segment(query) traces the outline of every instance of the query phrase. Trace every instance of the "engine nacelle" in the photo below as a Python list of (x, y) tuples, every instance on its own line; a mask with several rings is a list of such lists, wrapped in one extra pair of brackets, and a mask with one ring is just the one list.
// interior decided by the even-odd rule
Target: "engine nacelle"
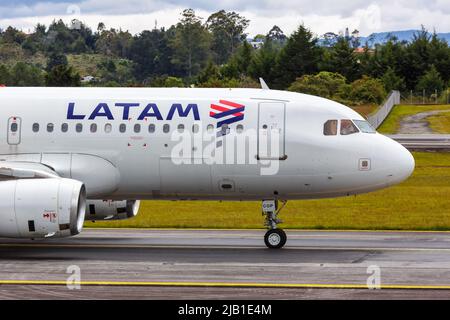
[(70, 179), (48, 178), (50, 179), (21, 179), (4, 181), (0, 182), (0, 237), (25, 238), (64, 237), (76, 235), (82, 231), (85, 216), (86, 202), (86, 192), (83, 183)]
[(87, 204), (86, 215), (85, 219), (90, 221), (109, 220), (122, 220), (131, 218), (135, 217), (138, 213), (140, 201), (134, 200), (115, 201), (109, 200), (87, 200)]

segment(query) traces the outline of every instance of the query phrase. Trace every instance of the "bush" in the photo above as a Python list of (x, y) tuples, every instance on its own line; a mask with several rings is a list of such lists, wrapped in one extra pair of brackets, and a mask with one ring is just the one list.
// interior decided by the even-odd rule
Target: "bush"
[(291, 91), (319, 96), (330, 99), (338, 98), (339, 93), (346, 84), (346, 78), (338, 73), (325, 72), (321, 72), (315, 75), (306, 75), (299, 78), (293, 83), (291, 85), (287, 90)]
[(351, 89), (349, 95), (349, 99), (359, 104), (371, 103), (378, 104), (382, 103), (386, 96), (386, 91), (383, 84), (381, 80), (368, 77), (369, 76), (364, 76), (360, 79), (355, 81), (351, 84)]
[(248, 77), (242, 77), (238, 79), (234, 78), (228, 79), (225, 79), (211, 78), (207, 81), (198, 85), (198, 87), (203, 88), (260, 88), (260, 84), (254, 80)]
[(421, 92), (424, 91), (429, 94), (434, 94), (437, 89), (438, 93), (443, 91), (445, 85), (443, 80), (442, 79), (440, 74), (437, 70), (434, 65), (432, 65), (429, 71), (424, 74), (419, 80), (419, 82), (416, 88), (416, 90)]

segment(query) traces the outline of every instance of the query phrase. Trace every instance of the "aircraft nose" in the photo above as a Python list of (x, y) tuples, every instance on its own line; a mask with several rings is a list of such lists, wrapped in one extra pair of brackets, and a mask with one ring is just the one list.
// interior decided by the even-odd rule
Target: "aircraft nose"
[(396, 143), (396, 147), (393, 152), (391, 156), (392, 156), (392, 167), (394, 168), (393, 177), (393, 184), (402, 182), (411, 176), (415, 168), (415, 161), (413, 155), (404, 147), (400, 143), (394, 142)]

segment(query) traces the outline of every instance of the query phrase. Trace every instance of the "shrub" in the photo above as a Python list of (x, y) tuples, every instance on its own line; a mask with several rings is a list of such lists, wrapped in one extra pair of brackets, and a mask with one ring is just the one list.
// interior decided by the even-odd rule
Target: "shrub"
[(386, 96), (386, 92), (383, 84), (381, 80), (368, 77), (369, 76), (363, 76), (363, 78), (355, 81), (351, 84), (351, 88), (349, 96), (350, 100), (359, 103), (357, 104), (373, 103), (378, 104), (382, 103)]
[(326, 98), (331, 99), (337, 98), (338, 94), (342, 89), (342, 87), (346, 85), (346, 81), (345, 77), (337, 73), (325, 72), (321, 72), (315, 75), (306, 75), (299, 78), (293, 83), (291, 85), (288, 90), (291, 91), (308, 94), (319, 96)]

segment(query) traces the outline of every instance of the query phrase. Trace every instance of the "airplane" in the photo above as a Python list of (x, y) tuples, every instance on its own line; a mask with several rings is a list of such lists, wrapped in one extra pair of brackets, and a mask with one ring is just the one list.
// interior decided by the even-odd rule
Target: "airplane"
[[(415, 166), (414, 157), (402, 145), (376, 132), (362, 116), (346, 106), (323, 98), (291, 92), (271, 90), (264, 86), (260, 89), (141, 88), (40, 88), (0, 87), (0, 114), (3, 121), (0, 137), (0, 237), (32, 239), (77, 236), (82, 230), (84, 221), (128, 219), (137, 216), (140, 200), (185, 200), (261, 201), (267, 230), (263, 240), (269, 249), (280, 249), (286, 245), (287, 235), (280, 227), (279, 213), (288, 200), (335, 198), (367, 193), (400, 183), (411, 175)], [(240, 138), (240, 147), (235, 146)]]

